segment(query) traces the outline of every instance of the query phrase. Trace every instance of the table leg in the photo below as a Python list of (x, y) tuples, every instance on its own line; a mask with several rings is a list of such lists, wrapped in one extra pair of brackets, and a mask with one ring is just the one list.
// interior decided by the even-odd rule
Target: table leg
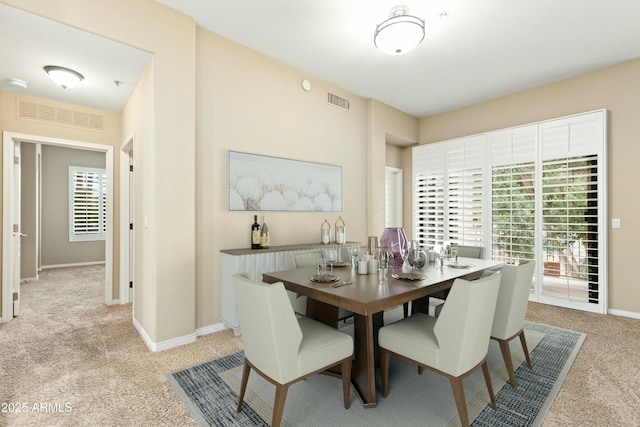
[(338, 328), (338, 307), (333, 305), (332, 305), (309, 298), (307, 301), (307, 309), (306, 316), (313, 319), (330, 326), (334, 328)]
[(373, 315), (365, 316), (354, 314), (354, 335), (355, 357), (352, 369), (352, 382), (365, 408), (372, 408), (376, 407), (376, 397), (375, 368), (379, 358), (377, 334), (379, 329), (383, 323), (383, 313), (380, 312)]

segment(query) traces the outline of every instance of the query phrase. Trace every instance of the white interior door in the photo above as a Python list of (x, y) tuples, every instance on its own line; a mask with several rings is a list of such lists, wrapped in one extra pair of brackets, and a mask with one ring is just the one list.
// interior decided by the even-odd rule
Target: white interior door
[(13, 288), (12, 292), (13, 304), (13, 317), (18, 316), (20, 307), (20, 290), (21, 268), (21, 237), (25, 235), (21, 231), (21, 164), (20, 142), (15, 141), (14, 144), (14, 161), (13, 176), (14, 180), (13, 191), (13, 230), (12, 228), (14, 251), (12, 274), (12, 282)]

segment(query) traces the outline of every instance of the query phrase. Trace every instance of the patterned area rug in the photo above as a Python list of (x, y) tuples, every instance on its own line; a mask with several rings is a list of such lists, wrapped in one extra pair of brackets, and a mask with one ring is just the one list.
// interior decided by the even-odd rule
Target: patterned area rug
[[(451, 426), (460, 425), (449, 381), (444, 377), (427, 371), (418, 376), (416, 366), (392, 357), (391, 362), (389, 397), (383, 399), (379, 393), (377, 408), (365, 410), (352, 390), (351, 409), (345, 410), (342, 405), (341, 383), (339, 379), (324, 375), (317, 375), (290, 387), (284, 412), (283, 425), (300, 426), (346, 425), (353, 426), (386, 426), (400, 423), (404, 426)], [(511, 346), (518, 385), (515, 389), (511, 387), (498, 345), (493, 340), (490, 346), (488, 359), (498, 406), (497, 412), (491, 408), (481, 369), (464, 379), (464, 387), (473, 426), (532, 426), (540, 425), (572, 364), (586, 336), (580, 333), (529, 322), (524, 326), (534, 370), (527, 368), (518, 340), (512, 340)], [(270, 421), (275, 388), (252, 371), (242, 413), (236, 414), (238, 394), (244, 353), (238, 352), (167, 375), (168, 380), (198, 423), (203, 426), (268, 426)], [(377, 381), (379, 389), (379, 371)]]

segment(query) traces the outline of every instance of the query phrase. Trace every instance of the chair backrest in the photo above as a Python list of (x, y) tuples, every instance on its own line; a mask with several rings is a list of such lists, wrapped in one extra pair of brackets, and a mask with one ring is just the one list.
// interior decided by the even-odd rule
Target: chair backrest
[(434, 333), (437, 339), (440, 350), (438, 368), (444, 372), (456, 376), (461, 375), (477, 365), (487, 355), (500, 281), (499, 273), (471, 281), (456, 279), (434, 327)]
[(289, 269), (290, 268), (315, 267), (318, 265), (318, 260), (324, 256), (323, 251), (304, 251), (306, 252), (290, 253)]
[(484, 248), (480, 246), (475, 246), (455, 245), (458, 249), (458, 257), (474, 258), (479, 259), (483, 258)]
[(284, 383), (298, 376), (297, 354), (303, 335), (292, 308), (284, 286), (281, 282), (270, 284), (254, 281), (243, 275), (235, 274), (233, 278), (236, 295), (236, 300), (242, 335), (245, 357), (257, 368), (274, 380)]
[(512, 337), (519, 332), (523, 326), (534, 272), (535, 262), (531, 261), (520, 261), (520, 265), (506, 265), (501, 268), (499, 276), (501, 276), (500, 287), (492, 329), (491, 336), (496, 338), (507, 339)]

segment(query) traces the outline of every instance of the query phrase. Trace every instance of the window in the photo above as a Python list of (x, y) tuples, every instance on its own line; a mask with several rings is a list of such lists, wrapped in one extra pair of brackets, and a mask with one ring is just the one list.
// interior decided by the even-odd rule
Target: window
[(106, 192), (107, 188), (106, 181), (106, 169), (101, 169), (69, 166), (69, 200), (70, 206), (69, 213), (69, 241), (79, 241), (104, 240), (106, 232)]
[(422, 245), (431, 246), (442, 244), (446, 241), (461, 245), (478, 246), (483, 244), (483, 199), (484, 189), (483, 174), (485, 138), (482, 136), (465, 138), (445, 143), (422, 146), (414, 150), (413, 162), (414, 178), (414, 223), (415, 237)]
[(606, 110), (592, 112), (413, 148), (414, 198), (414, 237), (424, 245), (431, 246), (448, 241), (459, 244), (484, 246), (486, 254), (495, 260), (530, 259), (537, 261), (531, 297), (536, 301), (602, 313), (606, 312), (606, 233)]

